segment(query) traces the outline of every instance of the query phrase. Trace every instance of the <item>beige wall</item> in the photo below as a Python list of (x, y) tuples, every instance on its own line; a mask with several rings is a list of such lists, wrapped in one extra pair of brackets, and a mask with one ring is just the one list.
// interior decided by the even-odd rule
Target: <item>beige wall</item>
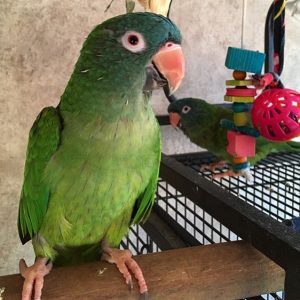
[[(36, 116), (43, 107), (57, 104), (72, 71), (73, 66), (78, 56), (82, 43), (89, 32), (95, 25), (112, 16), (125, 12), (123, 0), (116, 0), (108, 12), (103, 12), (110, 0), (81, 0), (66, 1), (44, 0), (36, 1), (32, 0), (24, 1), (2, 0), (0, 4), (0, 69), (1, 133), (0, 158), (1, 164), (0, 173), (0, 274), (16, 272), (19, 258), (34, 259), (30, 244), (23, 246), (19, 242), (16, 227), (17, 212), (28, 133)], [(171, 17), (181, 28), (184, 38), (183, 46), (187, 63), (187, 74), (177, 96), (188, 96), (201, 97), (213, 102), (221, 102), (223, 98), (225, 79), (230, 78), (231, 72), (224, 67), (227, 46), (241, 46), (241, 32), (243, 0), (208, 0), (204, 1), (194, 0), (174, 0)], [(300, 63), (299, 49), (300, 45), (300, 20), (299, 13), (291, 17), (290, 9), (287, 13), (287, 45), (286, 64), (283, 77), (286, 84), (291, 88), (300, 90), (300, 76), (298, 76)], [(246, 7), (246, 13), (244, 39), (245, 47), (254, 50), (263, 50), (263, 23), (270, 1), (262, 0), (251, 0)], [(170, 128), (163, 128), (164, 152), (183, 152), (197, 150), (179, 133)], [(156, 112), (162, 114), (166, 113), (167, 103), (161, 93), (155, 93), (153, 105)]]

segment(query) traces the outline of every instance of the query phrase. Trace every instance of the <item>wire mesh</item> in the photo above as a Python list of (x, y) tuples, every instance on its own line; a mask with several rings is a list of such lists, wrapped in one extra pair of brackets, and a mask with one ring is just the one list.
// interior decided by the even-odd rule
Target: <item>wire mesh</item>
[(192, 201), (186, 197), (167, 182), (160, 179), (158, 183), (156, 203), (160, 207), (172, 218), (189, 233), (195, 237), (198, 240), (199, 244), (207, 245), (208, 244), (225, 242), (230, 240), (232, 241), (240, 239), (235, 234), (198, 206)]
[(133, 255), (148, 254), (146, 253), (160, 252), (161, 250), (157, 244), (156, 244), (142, 227), (138, 225), (135, 225), (131, 227), (129, 232), (127, 236), (122, 240), (120, 247), (122, 249), (130, 249)]
[(212, 176), (226, 171), (229, 167), (218, 168), (213, 172), (203, 168), (203, 165), (212, 163), (216, 161), (215, 157), (209, 153), (199, 153), (199, 154), (189, 156), (187, 155), (176, 157), (177, 160), (188, 166), (196, 171), (202, 176), (212, 181), (219, 186), (236, 195), (243, 200), (276, 219), (280, 221), (300, 216), (300, 153), (283, 153), (270, 155), (251, 168), (253, 178), (253, 182), (247, 182), (244, 177), (227, 177), (216, 179)]
[[(173, 156), (186, 166), (195, 170), (199, 175), (211, 180), (217, 185), (236, 195), (241, 199), (245, 201), (279, 221), (289, 219), (300, 215), (300, 153), (283, 153), (269, 156), (258, 163), (256, 166), (252, 167), (253, 182), (247, 182), (245, 178), (241, 177), (227, 177), (218, 179), (214, 179), (212, 175), (226, 171), (228, 167), (217, 168), (213, 173), (202, 166), (216, 161), (215, 157), (209, 153), (205, 152)], [(160, 208), (174, 221), (178, 224), (197, 240), (199, 244), (207, 245), (208, 244), (240, 240), (238, 236), (198, 206), (166, 181), (159, 179), (156, 196), (156, 205)], [(135, 226), (130, 232), (128, 238), (123, 240), (123, 247), (131, 249), (136, 254), (160, 251), (159, 246), (154, 243), (149, 235), (139, 226)], [(255, 299), (278, 300), (283, 299), (283, 293), (279, 292), (259, 296), (247, 299)]]

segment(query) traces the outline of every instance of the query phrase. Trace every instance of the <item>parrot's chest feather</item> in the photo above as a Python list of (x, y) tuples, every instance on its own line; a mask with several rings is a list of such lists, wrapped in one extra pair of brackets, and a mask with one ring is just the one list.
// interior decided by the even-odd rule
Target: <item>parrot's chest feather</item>
[(57, 241), (63, 239), (65, 243), (74, 245), (84, 243), (90, 243), (94, 242), (103, 236), (107, 227), (111, 226), (112, 222), (123, 214), (130, 216), (136, 200), (143, 192), (149, 183), (155, 167), (159, 162), (160, 144), (159, 127), (153, 113), (140, 115), (137, 120), (124, 118), (120, 118), (117, 122), (105, 122), (99, 118), (85, 122), (73, 122), (66, 123), (61, 146), (48, 166), (45, 178), (51, 186), (51, 199), (47, 215), (52, 224), (59, 224), (59, 227), (52, 236)]

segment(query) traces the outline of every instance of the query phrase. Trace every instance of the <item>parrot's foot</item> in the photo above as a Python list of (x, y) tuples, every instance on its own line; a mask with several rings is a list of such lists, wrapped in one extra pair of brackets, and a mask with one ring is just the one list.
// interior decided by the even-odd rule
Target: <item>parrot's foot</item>
[(214, 179), (218, 179), (226, 177), (238, 177), (244, 175), (240, 172), (236, 172), (231, 169), (228, 170), (228, 171), (216, 174), (213, 174), (212, 177)]
[(146, 299), (148, 294), (148, 289), (141, 269), (134, 259), (132, 257), (132, 253), (128, 250), (123, 250), (109, 248), (103, 249), (102, 259), (110, 263), (115, 263), (117, 267), (124, 277), (127, 284), (131, 290), (133, 287), (132, 277), (129, 271), (131, 271), (135, 278), (137, 279), (141, 295)]
[(213, 172), (218, 168), (222, 168), (227, 167), (227, 165), (226, 161), (222, 161), (224, 160), (221, 161), (212, 163), (203, 165), (200, 167), (200, 171), (202, 172), (207, 170)]
[(238, 177), (242, 176), (243, 177), (249, 182), (253, 182), (253, 180), (254, 180), (252, 175), (250, 169), (243, 170), (241, 171), (237, 171), (237, 172), (231, 169), (228, 170), (228, 171), (217, 174), (213, 174), (212, 177), (212, 179), (218, 179), (226, 177)]
[(25, 259), (21, 259), (19, 263), (19, 269), (22, 276), (25, 280), (24, 281), (22, 293), (22, 300), (30, 300), (33, 296), (35, 300), (41, 299), (42, 290), (44, 281), (44, 277), (50, 272), (52, 268), (52, 264), (51, 262), (47, 264), (48, 258), (37, 258), (34, 264), (29, 268), (24, 260)]

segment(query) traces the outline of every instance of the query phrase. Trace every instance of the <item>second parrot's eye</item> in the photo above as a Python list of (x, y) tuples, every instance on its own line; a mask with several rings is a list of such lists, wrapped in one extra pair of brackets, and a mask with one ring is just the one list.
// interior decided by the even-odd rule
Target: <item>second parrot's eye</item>
[(146, 47), (144, 39), (142, 35), (142, 34), (139, 33), (134, 31), (129, 31), (124, 34), (121, 39), (122, 43), (123, 46), (128, 50), (134, 53), (142, 52)]
[(182, 112), (186, 114), (187, 113), (191, 110), (191, 107), (190, 107), (186, 105), (184, 107), (183, 105)]

